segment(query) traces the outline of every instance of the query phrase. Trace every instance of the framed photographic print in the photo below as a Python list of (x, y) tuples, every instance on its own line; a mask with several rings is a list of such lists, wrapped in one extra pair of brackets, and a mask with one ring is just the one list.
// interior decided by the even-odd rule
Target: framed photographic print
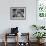
[(37, 16), (40, 18), (46, 18), (46, 0), (37, 0)]
[(10, 10), (10, 20), (25, 20), (26, 18), (26, 8), (24, 7), (11, 7)]
[(36, 17), (36, 24), (39, 25), (44, 25), (42, 26), (46, 25), (46, 0), (37, 0), (36, 4), (37, 2), (36, 7), (37, 12)]

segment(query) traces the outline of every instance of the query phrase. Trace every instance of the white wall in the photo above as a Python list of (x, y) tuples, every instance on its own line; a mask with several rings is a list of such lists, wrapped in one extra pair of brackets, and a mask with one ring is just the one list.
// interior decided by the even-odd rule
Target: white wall
[[(19, 31), (22, 32), (30, 32), (31, 36), (32, 35), (32, 31), (33, 32), (30, 26), (33, 24), (36, 24), (36, 0), (0, 0), (0, 34), (4, 33), (7, 29), (13, 27), (17, 27), (15, 26), (19, 27)], [(26, 20), (10, 20), (10, 7), (26, 7)], [(7, 30), (7, 32), (8, 32), (8, 31)]]

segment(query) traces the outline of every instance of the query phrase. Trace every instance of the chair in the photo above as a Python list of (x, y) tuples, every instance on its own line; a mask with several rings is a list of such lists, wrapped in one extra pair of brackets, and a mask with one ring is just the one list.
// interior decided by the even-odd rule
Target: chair
[(12, 36), (17, 36), (17, 38), (15, 38), (16, 42), (16, 46), (18, 46), (18, 33), (17, 35), (15, 34), (11, 35), (13, 34), (6, 33), (5, 36), (5, 46), (7, 46), (8, 43), (7, 40), (9, 38)]
[(11, 33), (5, 33), (5, 46), (7, 46), (8, 45), (7, 38), (14, 37), (12, 36), (17, 36), (17, 38), (14, 39), (17, 40), (16, 42), (16, 46), (18, 46), (18, 31), (18, 27), (14, 28), (11, 28)]
[[(29, 42), (29, 33), (21, 33), (21, 36), (22, 38), (20, 38), (20, 40), (24, 40), (24, 41), (19, 42), (19, 46), (30, 46), (30, 42)], [(24, 39), (25, 39), (25, 40)]]

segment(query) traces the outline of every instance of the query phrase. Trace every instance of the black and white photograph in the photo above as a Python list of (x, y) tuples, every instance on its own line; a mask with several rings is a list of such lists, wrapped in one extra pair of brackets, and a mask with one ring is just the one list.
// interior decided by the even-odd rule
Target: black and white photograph
[(10, 19), (13, 20), (25, 20), (26, 18), (26, 8), (24, 7), (11, 7), (10, 10)]

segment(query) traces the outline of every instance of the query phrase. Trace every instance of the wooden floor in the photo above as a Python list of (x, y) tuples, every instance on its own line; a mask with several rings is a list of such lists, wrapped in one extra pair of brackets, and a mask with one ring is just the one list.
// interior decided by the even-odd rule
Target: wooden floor
[[(37, 43), (32, 42), (31, 44), (30, 42), (30, 46), (37, 46)], [(6, 46), (15, 46), (15, 43), (11, 43), (13, 42), (7, 44), (9, 45)], [(0, 41), (0, 46), (4, 46), (4, 45), (3, 41), (2, 44)], [(45, 42), (44, 45), (41, 46), (46, 46), (46, 44)]]

